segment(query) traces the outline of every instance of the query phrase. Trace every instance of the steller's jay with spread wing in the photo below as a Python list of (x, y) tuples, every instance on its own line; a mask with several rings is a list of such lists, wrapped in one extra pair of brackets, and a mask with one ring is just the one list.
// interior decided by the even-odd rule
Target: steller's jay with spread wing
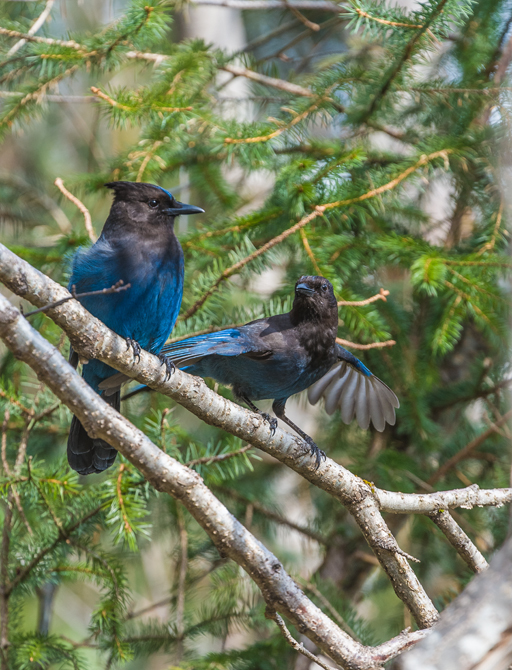
[[(101, 295), (87, 296), (77, 298), (86, 309), (119, 335), (126, 338), (136, 357), (142, 348), (157, 355), (173, 329), (182, 302), (184, 271), (183, 251), (174, 232), (175, 216), (204, 212), (201, 208), (180, 203), (167, 190), (151, 184), (118, 181), (106, 184), (114, 193), (114, 201), (100, 237), (92, 247), (79, 249), (74, 256), (69, 287), (78, 294), (108, 289), (121, 280), (130, 286), (125, 290)], [(101, 472), (113, 464), (117, 451), (103, 440), (90, 437), (75, 415), (72, 421), (67, 448), (68, 460), (71, 467), (81, 474)], [(116, 370), (98, 360), (90, 360), (83, 368), (83, 378), (115, 409), (120, 410), (120, 385), (111, 387), (108, 392), (101, 392), (100, 383), (116, 374)], [(78, 361), (77, 354), (71, 350), (70, 361), (76, 368)], [(173, 364), (162, 358), (170, 375)]]
[(398, 399), (392, 390), (372, 373), (360, 360), (336, 343), (338, 323), (338, 306), (331, 283), (321, 276), (302, 276), (296, 284), (292, 310), (288, 313), (257, 320), (243, 326), (189, 338), (164, 346), (161, 352), (168, 355), (177, 367), (193, 375), (208, 377), (233, 388), (235, 396), (266, 419), (274, 431), (278, 422), (252, 404), (254, 400), (273, 399), (272, 411), (299, 434), (309, 446), (318, 466), (325, 455), (309, 437), (285, 415), (285, 404), (289, 397), (309, 388), (309, 400), (314, 404), (324, 395), (326, 411), (331, 415), (339, 405), (344, 423), (350, 423), (355, 416), (361, 428), (367, 429), (371, 420), (378, 431), (383, 431), (386, 423), (395, 424), (395, 408), (399, 407)]

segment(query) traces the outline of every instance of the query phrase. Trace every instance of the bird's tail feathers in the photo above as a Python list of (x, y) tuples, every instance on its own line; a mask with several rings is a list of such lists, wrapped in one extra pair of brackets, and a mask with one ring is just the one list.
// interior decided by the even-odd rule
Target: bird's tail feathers
[[(67, 454), (70, 467), (74, 470), (83, 475), (102, 472), (113, 464), (117, 455), (117, 450), (101, 439), (90, 437), (76, 416), (73, 416), (67, 446)], [(103, 395), (103, 399), (115, 409), (119, 411), (120, 407), (120, 389), (117, 392), (107, 396)]]

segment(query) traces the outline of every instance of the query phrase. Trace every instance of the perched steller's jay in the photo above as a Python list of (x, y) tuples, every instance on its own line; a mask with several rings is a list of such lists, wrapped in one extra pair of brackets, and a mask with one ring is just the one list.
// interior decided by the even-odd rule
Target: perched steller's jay
[(395, 424), (395, 408), (400, 407), (396, 395), (357, 358), (336, 343), (338, 323), (338, 307), (331, 283), (321, 276), (302, 276), (297, 282), (292, 310), (288, 313), (257, 320), (240, 327), (193, 337), (166, 345), (162, 349), (180, 369), (197, 376), (210, 377), (225, 385), (232, 386), (235, 396), (264, 417), (275, 431), (277, 421), (264, 414), (253, 404), (254, 400), (273, 399), (272, 411), (299, 434), (309, 446), (318, 466), (325, 455), (309, 437), (285, 415), (285, 404), (289, 397), (309, 388), (309, 400), (314, 404), (324, 395), (327, 412), (332, 414), (336, 406), (340, 406), (342, 420), (349, 424), (355, 415), (361, 428), (367, 429), (371, 420), (378, 431), (383, 431), (386, 423)]
[[(142, 348), (157, 355), (173, 329), (182, 302), (184, 270), (183, 251), (174, 232), (174, 220), (177, 215), (203, 213), (201, 208), (180, 203), (167, 190), (151, 184), (119, 181), (105, 184), (114, 191), (114, 201), (100, 237), (92, 247), (79, 249), (74, 256), (69, 288), (74, 287), (77, 294), (109, 288), (121, 280), (130, 287), (120, 292), (77, 298), (86, 309), (127, 341), (127, 346), (131, 346), (136, 356)], [(67, 447), (68, 460), (71, 467), (81, 474), (101, 472), (113, 464), (117, 451), (103, 440), (90, 437), (77, 418), (73, 417)], [(95, 391), (100, 392), (100, 383), (117, 372), (113, 368), (97, 360), (90, 360), (83, 368), (83, 377)], [(120, 385), (100, 394), (110, 405), (120, 410)], [(69, 361), (76, 367), (78, 356), (72, 350)], [(170, 361), (162, 359), (167, 365)]]

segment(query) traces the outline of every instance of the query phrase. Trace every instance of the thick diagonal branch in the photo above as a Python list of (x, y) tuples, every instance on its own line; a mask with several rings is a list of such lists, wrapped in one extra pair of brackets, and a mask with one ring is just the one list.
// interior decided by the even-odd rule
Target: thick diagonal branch
[[(87, 359), (95, 358), (107, 362), (120, 371), (174, 399), (209, 424), (222, 428), (270, 454), (342, 502), (353, 515), (392, 583), (396, 593), (410, 610), (420, 627), (430, 627), (437, 617), (437, 612), (432, 603), (383, 520), (374, 490), (359, 478), (329, 459), (316, 471), (307, 446), (299, 439), (279, 429), (272, 435), (268, 424), (259, 416), (233, 403), (210, 390), (202, 380), (177, 370), (167, 382), (160, 361), (143, 350), (139, 363), (127, 352), (125, 340), (111, 331), (101, 322), (92, 316), (76, 301), (71, 301), (48, 311), (48, 315), (69, 335), (74, 350)], [(64, 298), (67, 291), (0, 244), (0, 277), (11, 290), (39, 306)], [(87, 429), (91, 422), (81, 421)]]
[(400, 637), (386, 643), (386, 649), (391, 648), (391, 655), (383, 653), (382, 649), (365, 647), (351, 638), (310, 601), (287, 573), (277, 558), (230, 514), (226, 507), (216, 498), (197, 473), (166, 454), (150, 441), (148, 437), (103, 401), (64, 359), (57, 349), (41, 336), (4, 297), (0, 295), (0, 337), (16, 357), (26, 362), (38, 376), (73, 412), (93, 436), (106, 440), (131, 461), (158, 490), (168, 493), (181, 502), (207, 533), (221, 554), (229, 556), (244, 568), (260, 589), (268, 605), (285, 616), (311, 639), (326, 654), (349, 670), (362, 670), (379, 667), (380, 663), (390, 659), (411, 643), (422, 638), (426, 632), (419, 631), (404, 639)]

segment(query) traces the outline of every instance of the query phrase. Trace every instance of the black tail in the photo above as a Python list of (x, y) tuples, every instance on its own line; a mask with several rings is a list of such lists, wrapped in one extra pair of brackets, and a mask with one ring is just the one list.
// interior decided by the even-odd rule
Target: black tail
[[(117, 450), (101, 439), (91, 438), (87, 433), (85, 429), (76, 416), (73, 416), (67, 446), (67, 454), (70, 467), (74, 470), (83, 475), (102, 472), (113, 464), (117, 454)], [(103, 395), (102, 398), (116, 410), (120, 411), (120, 391), (109, 395)]]

